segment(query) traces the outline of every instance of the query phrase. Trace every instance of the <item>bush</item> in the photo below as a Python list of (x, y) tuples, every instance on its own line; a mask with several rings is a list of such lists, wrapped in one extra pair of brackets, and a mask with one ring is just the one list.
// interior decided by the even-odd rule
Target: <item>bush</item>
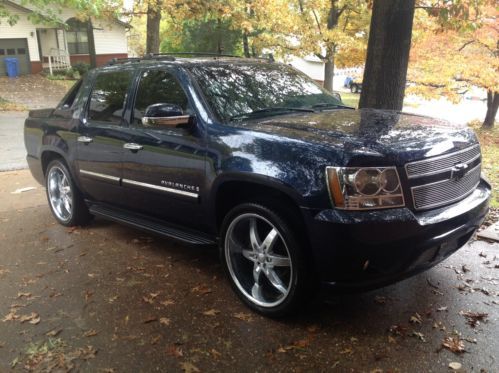
[(72, 69), (77, 71), (79, 74), (81, 76), (88, 72), (89, 71), (91, 67), (90, 64), (83, 62), (78, 62), (72, 66)]

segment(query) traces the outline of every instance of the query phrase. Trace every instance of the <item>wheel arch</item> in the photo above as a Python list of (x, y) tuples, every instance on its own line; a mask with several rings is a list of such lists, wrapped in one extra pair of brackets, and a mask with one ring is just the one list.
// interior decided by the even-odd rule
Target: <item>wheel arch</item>
[(229, 211), (238, 204), (246, 202), (254, 202), (261, 203), (275, 209), (281, 210), (281, 213), (292, 213), (289, 217), (293, 217), (289, 223), (302, 228), (299, 230), (306, 233), (303, 228), (305, 223), (300, 208), (302, 202), (302, 198), (297, 192), (287, 185), (278, 180), (264, 176), (246, 175), (238, 173), (226, 175), (217, 179), (214, 185), (211, 198), (213, 215), (216, 231), (219, 232), (224, 218)]

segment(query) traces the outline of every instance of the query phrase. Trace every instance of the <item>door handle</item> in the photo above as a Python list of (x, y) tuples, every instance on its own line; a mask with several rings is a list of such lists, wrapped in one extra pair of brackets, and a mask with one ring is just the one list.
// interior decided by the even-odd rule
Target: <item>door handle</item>
[(93, 140), (91, 137), (83, 136), (79, 136), (77, 139), (77, 141), (81, 143), (88, 144), (94, 141)]
[(125, 143), (123, 146), (123, 148), (133, 151), (135, 151), (135, 152), (143, 149), (143, 146), (139, 144), (133, 143)]

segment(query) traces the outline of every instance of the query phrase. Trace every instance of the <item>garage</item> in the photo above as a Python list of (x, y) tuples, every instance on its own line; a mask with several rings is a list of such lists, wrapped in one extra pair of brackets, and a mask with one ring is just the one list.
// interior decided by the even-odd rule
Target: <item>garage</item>
[(19, 75), (31, 73), (30, 72), (31, 65), (30, 64), (28, 47), (27, 43), (27, 39), (23, 38), (17, 39), (0, 39), (0, 76), (6, 76), (6, 69), (4, 59), (9, 58), (16, 57), (19, 61)]

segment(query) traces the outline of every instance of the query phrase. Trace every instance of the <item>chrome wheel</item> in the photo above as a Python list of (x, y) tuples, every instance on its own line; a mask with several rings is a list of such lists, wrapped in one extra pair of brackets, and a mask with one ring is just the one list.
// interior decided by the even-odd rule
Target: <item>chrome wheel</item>
[(47, 190), (50, 203), (53, 211), (57, 218), (64, 222), (70, 220), (72, 216), (73, 195), (70, 183), (67, 176), (62, 168), (55, 166), (49, 169), (50, 170), (47, 176)]
[(293, 267), (291, 257), (286, 243), (278, 229), (267, 219), (255, 213), (246, 213), (236, 217), (229, 225), (226, 233), (224, 249), (228, 268), (231, 278), (241, 293), (253, 303), (262, 307), (274, 307), (284, 302), (291, 289), (293, 276)]

